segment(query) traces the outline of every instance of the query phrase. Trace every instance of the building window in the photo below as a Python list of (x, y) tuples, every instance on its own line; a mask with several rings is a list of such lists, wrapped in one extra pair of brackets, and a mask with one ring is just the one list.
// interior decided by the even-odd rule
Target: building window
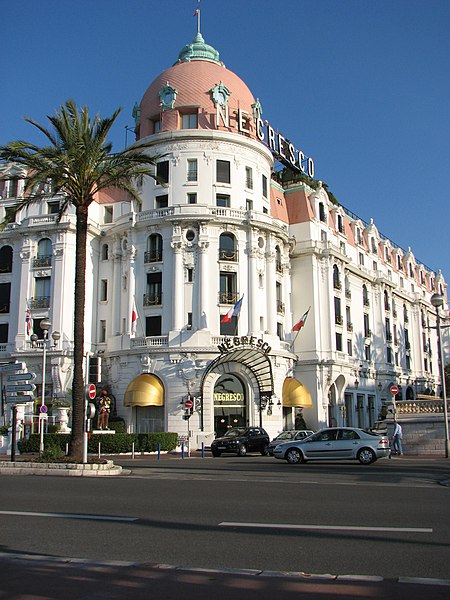
[(7, 323), (3, 323), (1, 324), (0, 325), (0, 344), (4, 344), (8, 343), (9, 325)]
[(50, 267), (52, 262), (52, 244), (51, 240), (47, 238), (43, 238), (38, 242), (37, 251), (37, 256), (33, 262), (33, 267), (38, 268)]
[(349, 339), (347, 341), (347, 352), (349, 356), (352, 356), (352, 341), (353, 340)]
[(184, 129), (196, 129), (198, 126), (198, 117), (197, 113), (192, 113), (188, 114), (184, 114), (182, 115), (181, 124), (181, 128)]
[(228, 233), (221, 233), (219, 240), (219, 260), (226, 261), (237, 261), (236, 240), (235, 235)]
[(113, 221), (113, 207), (111, 206), (105, 206), (104, 209), (104, 224), (111, 224)]
[(147, 239), (147, 249), (144, 255), (144, 263), (161, 262), (163, 257), (163, 240), (161, 234), (151, 234)]
[(100, 320), (99, 327), (99, 343), (105, 343), (106, 341), (106, 320)]
[(143, 302), (144, 306), (153, 306), (162, 304), (162, 272), (158, 272), (154, 273), (147, 273), (146, 293), (144, 296), (144, 300)]
[(0, 273), (12, 273), (13, 257), (13, 251), (11, 246), (5, 245), (0, 250)]
[(216, 181), (222, 183), (230, 184), (231, 179), (230, 178), (230, 161), (218, 160), (216, 162)]
[(269, 212), (267, 207), (263, 207), (263, 214), (268, 214), (268, 212)]
[(169, 181), (169, 161), (162, 161), (157, 163), (156, 167), (156, 174), (158, 182), (159, 183), (168, 183)]
[(246, 188), (252, 190), (253, 188), (253, 173), (252, 168), (248, 167), (245, 167), (246, 175)]
[(248, 211), (252, 211), (253, 209), (253, 200), (249, 199), (246, 199), (246, 210)]
[(369, 306), (370, 302), (369, 301), (368, 291), (366, 285), (363, 285), (362, 292), (363, 290), (363, 305), (365, 306)]
[(190, 330), (192, 329), (192, 312), (188, 312), (187, 315), (187, 329)]
[(362, 266), (364, 266), (364, 254), (360, 252), (359, 255), (359, 264)]
[(237, 302), (238, 298), (236, 287), (236, 273), (224, 272), (220, 272), (220, 281), (219, 304), (233, 304)]
[(281, 283), (277, 282), (276, 283), (276, 295), (277, 313), (283, 315), (284, 315), (285, 308), (284, 304), (282, 300), (282, 287)]
[(107, 301), (108, 299), (108, 282), (106, 279), (102, 279), (100, 285), (100, 301)]
[(340, 273), (338, 268), (336, 264), (333, 267), (333, 285), (334, 289), (340, 290), (342, 286), (341, 283), (340, 277)]
[(161, 121), (159, 120), (155, 120), (153, 123), (153, 133), (156, 134), (160, 132), (161, 130)]
[(369, 337), (370, 337), (371, 333), (370, 328), (369, 315), (366, 313), (365, 312), (363, 316), (364, 320), (364, 334), (366, 338)]
[(104, 260), (108, 260), (109, 256), (109, 248), (108, 244), (103, 244), (102, 246), (101, 255), (101, 259)]
[(161, 196), (157, 196), (155, 200), (155, 205), (156, 209), (168, 208), (168, 195), (159, 195)]
[(371, 359), (371, 349), (370, 345), (365, 345), (364, 351), (365, 355), (365, 359), (366, 361), (370, 361)]
[(40, 277), (35, 279), (35, 295), (31, 302), (30, 308), (48, 308), (50, 305), (50, 295), (51, 277)]
[(389, 346), (387, 346), (387, 363), (392, 364), (392, 358), (393, 360), (392, 352), (392, 348)]
[(161, 323), (161, 316), (152, 316), (150, 317), (146, 317), (146, 332), (145, 332), (147, 337), (152, 336), (161, 336), (161, 330), (162, 332)]
[(194, 269), (190, 267), (191, 268), (187, 268), (187, 282), (192, 283), (193, 281)]
[(60, 205), (59, 201), (53, 201), (47, 203), (47, 208), (48, 214), (57, 214), (59, 213)]
[(263, 197), (267, 198), (268, 196), (268, 181), (266, 176), (264, 175), (262, 175), (262, 193)]
[(334, 297), (335, 322), (336, 324), (341, 325), (343, 324), (343, 320), (341, 310), (341, 302), (340, 298), (336, 297)]
[(277, 322), (277, 335), (281, 341), (282, 340), (284, 339), (283, 324), (279, 322)]
[(0, 283), (0, 313), (10, 313), (10, 301), (11, 283)]
[(326, 222), (326, 213), (325, 208), (323, 203), (319, 203), (319, 218), (321, 222)]
[(336, 333), (336, 350), (338, 351), (342, 351), (342, 334), (340, 333)]
[(198, 163), (197, 159), (188, 159), (187, 162), (187, 180), (193, 182), (197, 181), (198, 179)]
[(187, 196), (187, 203), (190, 204), (196, 204), (197, 202), (197, 193), (188, 193)]
[(216, 206), (225, 208), (229, 208), (230, 206), (230, 195), (218, 194), (216, 196)]

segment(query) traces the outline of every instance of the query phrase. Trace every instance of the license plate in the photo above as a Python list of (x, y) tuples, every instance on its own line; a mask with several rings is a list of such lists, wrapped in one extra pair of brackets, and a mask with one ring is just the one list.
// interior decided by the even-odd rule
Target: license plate
[(224, 446), (218, 446), (218, 449), (220, 450), (224, 450), (227, 448)]

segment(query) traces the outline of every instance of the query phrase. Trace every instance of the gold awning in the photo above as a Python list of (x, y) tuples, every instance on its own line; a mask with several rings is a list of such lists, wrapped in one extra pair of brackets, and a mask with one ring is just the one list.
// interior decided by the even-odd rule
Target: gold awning
[(164, 406), (164, 389), (162, 384), (156, 376), (149, 374), (142, 374), (133, 380), (128, 386), (124, 396), (124, 405), (129, 407), (138, 406), (142, 407), (149, 406)]
[(310, 392), (306, 386), (296, 379), (291, 377), (289, 377), (284, 380), (282, 391), (282, 406), (287, 407), (296, 407), (311, 408), (313, 405)]

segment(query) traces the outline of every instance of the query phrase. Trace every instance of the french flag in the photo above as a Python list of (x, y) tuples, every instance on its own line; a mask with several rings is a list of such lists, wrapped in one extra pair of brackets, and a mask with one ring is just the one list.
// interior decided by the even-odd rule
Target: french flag
[(240, 312), (243, 299), (244, 295), (234, 304), (234, 305), (221, 319), (221, 323), (226, 323), (231, 321), (233, 316), (234, 317), (239, 317)]

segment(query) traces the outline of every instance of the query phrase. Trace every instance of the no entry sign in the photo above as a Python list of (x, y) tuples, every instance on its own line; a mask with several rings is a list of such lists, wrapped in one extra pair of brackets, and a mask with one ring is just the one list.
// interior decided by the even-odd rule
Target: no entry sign
[(399, 392), (399, 387), (397, 385), (393, 385), (390, 387), (390, 391), (393, 396), (396, 396)]
[(94, 400), (96, 396), (96, 388), (95, 384), (91, 384), (93, 383), (89, 384), (87, 392), (88, 397), (90, 400)]

